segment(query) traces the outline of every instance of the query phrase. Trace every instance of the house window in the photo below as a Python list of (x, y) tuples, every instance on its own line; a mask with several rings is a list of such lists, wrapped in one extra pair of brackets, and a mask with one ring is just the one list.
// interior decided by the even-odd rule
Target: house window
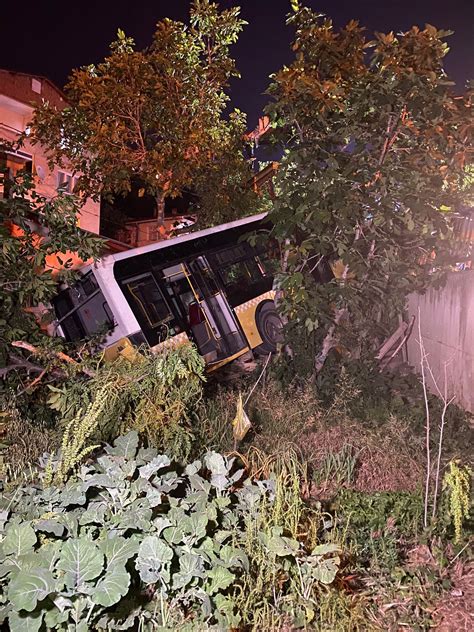
[(37, 78), (32, 78), (31, 83), (31, 85), (32, 91), (38, 94), (41, 94), (42, 90), (42, 84), (41, 80), (35, 79)]
[(33, 161), (32, 156), (24, 152), (19, 151), (17, 152), (0, 152), (0, 198), (9, 198), (9, 190), (14, 179), (18, 175), (23, 171), (31, 175), (33, 167)]
[(74, 191), (78, 178), (73, 176), (72, 175), (62, 171), (58, 171), (57, 178), (57, 190), (62, 192), (72, 194)]

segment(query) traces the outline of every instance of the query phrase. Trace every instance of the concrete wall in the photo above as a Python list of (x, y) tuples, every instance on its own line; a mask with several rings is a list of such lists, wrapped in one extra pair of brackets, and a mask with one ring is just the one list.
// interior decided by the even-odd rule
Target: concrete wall
[[(413, 332), (408, 342), (408, 360), (419, 373), (420, 357), (418, 326), (418, 310), (420, 310), (420, 319), (422, 336), (429, 364), (440, 389), (444, 391), (444, 368), (446, 364), (448, 392), (449, 396), (455, 396), (455, 403), (474, 413), (474, 270), (450, 273), (445, 287), (438, 290), (431, 289), (425, 295), (410, 295), (408, 303), (408, 311), (410, 316), (414, 315), (416, 319)], [(429, 389), (436, 393), (431, 377), (429, 379)]]

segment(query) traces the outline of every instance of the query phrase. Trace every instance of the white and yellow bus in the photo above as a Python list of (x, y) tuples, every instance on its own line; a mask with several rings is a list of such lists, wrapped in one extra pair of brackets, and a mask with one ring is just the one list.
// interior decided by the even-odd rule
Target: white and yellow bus
[(128, 354), (133, 346), (147, 345), (155, 353), (169, 346), (193, 342), (205, 360), (208, 370), (213, 370), (253, 349), (268, 353), (274, 351), (281, 338), (282, 325), (274, 304), (273, 276), (269, 268), (264, 249), (252, 246), (244, 238), (246, 234), (265, 229), (265, 213), (105, 257), (81, 270), (82, 276), (77, 283), (59, 293), (53, 300), (57, 333), (70, 341), (84, 339), (107, 330), (102, 342), (107, 359), (112, 359), (119, 354)]

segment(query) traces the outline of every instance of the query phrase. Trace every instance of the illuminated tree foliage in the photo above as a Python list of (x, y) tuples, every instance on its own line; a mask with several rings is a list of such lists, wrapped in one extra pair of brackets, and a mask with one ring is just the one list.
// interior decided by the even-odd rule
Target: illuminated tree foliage
[[(239, 7), (219, 11), (218, 5), (207, 0), (195, 0), (191, 4), (189, 25), (168, 19), (158, 22), (151, 46), (144, 50), (137, 50), (134, 41), (119, 30), (117, 40), (111, 44), (110, 55), (98, 64), (74, 70), (65, 89), (69, 106), (60, 111), (47, 103), (36, 111), (33, 128), (36, 139), (47, 147), (52, 162), (61, 162), (65, 157), (76, 171), (81, 173), (77, 188), (91, 196), (128, 193), (133, 179), (142, 182), (148, 193), (156, 196), (159, 221), (163, 215), (165, 197), (178, 195), (186, 187), (191, 187), (202, 196), (201, 205), (211, 218), (217, 203), (227, 202), (237, 214), (242, 208), (242, 197), (249, 174), (240, 145), (236, 152), (236, 139), (240, 140), (245, 129), (245, 117), (237, 110), (225, 118), (224, 113), (229, 98), (226, 93), (231, 78), (240, 76), (229, 52), (245, 23), (239, 16)], [(214, 190), (210, 192), (205, 172), (213, 176)]]
[[(450, 34), (427, 24), (423, 31), (416, 27), (400, 35), (376, 33), (370, 42), (355, 20), (337, 32), (329, 19), (295, 2), (288, 22), (296, 30), (293, 61), (273, 75), (269, 93), (274, 101), (266, 108), (273, 121), (275, 138), (285, 147), (277, 182), (280, 194), (271, 215), (275, 234), (285, 250), (286, 269), (281, 278), (286, 297), (283, 308), (294, 325), (315, 340), (313, 367), (318, 373), (332, 348), (345, 341), (346, 347), (359, 353), (372, 352), (402, 310), (408, 293), (421, 290), (441, 280), (452, 234), (452, 216), (461, 195), (472, 142), (471, 93), (456, 98), (441, 64), (448, 48), (443, 39)], [(316, 284), (314, 278), (321, 255), (338, 262), (338, 277), (326, 285)]]
[[(34, 374), (42, 369), (27, 360), (18, 348), (11, 348), (10, 343), (20, 340), (32, 343), (45, 342), (46, 337), (36, 315), (41, 314), (47, 319), (45, 305), (57, 291), (59, 278), (65, 280), (73, 278), (75, 273), (72, 267), (78, 256), (84, 261), (99, 256), (103, 242), (96, 237), (86, 233), (77, 226), (77, 217), (81, 207), (80, 199), (75, 196), (62, 193), (51, 199), (47, 199), (36, 192), (31, 176), (20, 174), (11, 184), (9, 198), (0, 199), (0, 236), (2, 244), (0, 251), (0, 303), (2, 307), (0, 321), (0, 378), (18, 369), (26, 369)], [(62, 267), (60, 275), (53, 266)]]

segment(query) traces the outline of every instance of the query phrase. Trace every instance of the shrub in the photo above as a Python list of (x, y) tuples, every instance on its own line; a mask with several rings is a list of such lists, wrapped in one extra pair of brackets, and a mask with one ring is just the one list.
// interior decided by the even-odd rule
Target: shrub
[(66, 431), (75, 418), (74, 425), (81, 427), (85, 419), (84, 412), (94, 405), (98, 408), (98, 414), (94, 421), (94, 432), (89, 435), (92, 442), (112, 440), (124, 432), (135, 429), (151, 445), (177, 459), (185, 461), (189, 455), (193, 436), (190, 424), (190, 413), (201, 397), (204, 378), (204, 366), (202, 358), (193, 346), (183, 346), (155, 355), (146, 351), (135, 356), (133, 362), (123, 357), (110, 364), (100, 364), (91, 380), (71, 380), (60, 388), (52, 387), (49, 399), (50, 406), (59, 412), (62, 418), (62, 425)]
[(352, 545), (358, 562), (364, 565), (369, 565), (373, 571), (392, 569), (399, 564), (403, 552), (402, 547), (404, 541), (415, 538), (421, 530), (422, 506), (422, 498), (420, 494), (397, 492), (383, 492), (367, 493), (348, 490), (343, 490), (337, 497), (335, 501), (335, 509), (340, 521), (347, 526), (347, 533), (348, 543)]
[(259, 572), (252, 549), (245, 545), (251, 535), (278, 582), (281, 594), (298, 577), (302, 578), (306, 600), (313, 599), (318, 585), (332, 583), (338, 568), (337, 546), (329, 543), (316, 546), (311, 552), (285, 529), (285, 522), (261, 521), (271, 502), (276, 504), (274, 516), (283, 517), (281, 502), (283, 492), (277, 481), (256, 482), (242, 481), (243, 471), (236, 469), (233, 460), (212, 452), (183, 468), (173, 468), (168, 457), (151, 448), (139, 448), (138, 433), (131, 432), (121, 437), (91, 464), (83, 465), (75, 478), (69, 480), (64, 487), (25, 486), (0, 498), (0, 623), (7, 620), (11, 630), (69, 629), (73, 625), (75, 630), (130, 629), (150, 622), (175, 629), (185, 620), (199, 630), (215, 623), (220, 629), (239, 626), (249, 586)]

